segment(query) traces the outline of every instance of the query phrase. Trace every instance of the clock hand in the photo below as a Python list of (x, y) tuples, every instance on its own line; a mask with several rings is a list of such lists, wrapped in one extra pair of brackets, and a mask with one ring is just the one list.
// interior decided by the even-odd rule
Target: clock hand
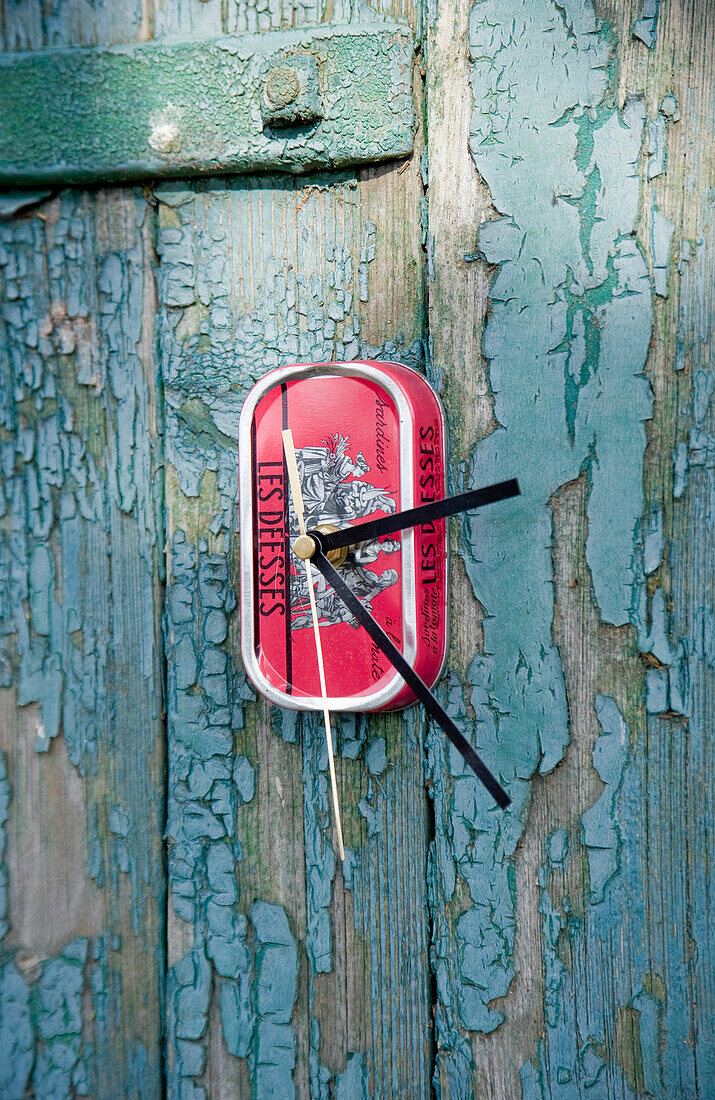
[(430, 522), (464, 511), (500, 501), (521, 494), (516, 478), (481, 488), (410, 509), (380, 519), (353, 524), (337, 532), (320, 535), (320, 544), (324, 554), (336, 549)]
[(506, 808), (512, 800), (473, 748), (456, 727), (425, 683), (408, 663), (386, 634), (368, 612), (337, 571), (321, 552), (327, 536), (314, 533), (313, 538), (318, 545), (312, 559), (321, 573), (400, 674), (431, 716), (436, 721), (501, 808)]
[[(317, 657), (323, 709), (334, 810), (339, 852), (341, 863), (345, 858), (333, 750), (324, 666), (318, 616), (310, 560), (306, 557), (305, 562)], [(286, 429), (282, 434), (285, 457), (294, 507), (298, 521), (301, 536), (306, 537), (304, 517), (304, 507), (295, 451), (291, 429)]]

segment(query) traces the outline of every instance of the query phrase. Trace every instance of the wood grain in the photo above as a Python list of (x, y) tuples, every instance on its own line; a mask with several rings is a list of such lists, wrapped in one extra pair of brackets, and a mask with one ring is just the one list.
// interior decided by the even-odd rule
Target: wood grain
[[(1, 522), (4, 677), (0, 746), (5, 756), (10, 801), (6, 832), (7, 920), (3, 967), (4, 997), (20, 973), (20, 993), (3, 1014), (6, 1039), (4, 1095), (21, 1095), (30, 1076), (34, 1091), (68, 1095), (75, 1086), (106, 1092), (115, 1078), (141, 1080), (148, 1096), (160, 1092), (164, 880), (161, 838), (164, 796), (161, 665), (158, 645), (161, 598), (157, 479), (159, 466), (153, 345), (152, 213), (141, 193), (125, 192), (67, 193), (2, 223), (3, 389), (4, 518)], [(66, 1005), (66, 1017), (52, 1017), (52, 998)], [(26, 997), (33, 1006), (24, 1017), (19, 1008)]]
[[(423, 789), (420, 727), (397, 718), (339, 719), (337, 771), (350, 874), (345, 882), (334, 851), (323, 731), (319, 722), (254, 703), (238, 659), (236, 499), (236, 438), (239, 407), (250, 385), (270, 367), (293, 361), (386, 357), (422, 362), (422, 295), (419, 157), (351, 175), (337, 173), (295, 181), (270, 177), (157, 189), (161, 348), (166, 397), (167, 479), (169, 741), (170, 765), (169, 872), (174, 891), (170, 917), (169, 1034), (178, 1036), (169, 1056), (171, 1090), (190, 1078), (198, 1086), (238, 1075), (262, 1096), (271, 1086), (280, 1095), (375, 1094), (429, 1095), (431, 1049), (425, 867), (428, 817)], [(247, 802), (232, 792), (228, 818), (219, 825), (212, 810), (217, 786), (189, 782), (198, 767), (231, 770), (234, 759), (251, 779)], [(191, 988), (173, 995), (173, 975), (198, 953), (213, 958), (214, 978), (207, 1000), (203, 992), (203, 973), (195, 966), (193, 987), (201, 1013), (190, 1039), (202, 1072), (191, 1074), (186, 1055)], [(264, 994), (268, 953), (253, 915), (265, 915), (265, 905), (290, 936), (279, 948), (291, 980), (277, 981), (271, 999)], [(216, 596), (224, 621), (211, 641), (200, 571), (209, 561), (221, 577)], [(222, 851), (237, 885), (217, 912), (209, 864)], [(247, 1000), (240, 1041), (235, 1040), (234, 1001), (215, 1009), (225, 982), (235, 991), (244, 979)], [(238, 977), (216, 951), (219, 934), (247, 959), (245, 977)], [(365, 764), (365, 752), (381, 737), (385, 741), (386, 768), (373, 775)], [(228, 933), (220, 924), (229, 908), (245, 922)], [(207, 691), (202, 665), (224, 670)], [(216, 736), (213, 749), (201, 743), (206, 724)]]
[[(622, 111), (633, 96), (645, 103), (647, 121), (666, 131), (666, 167), (648, 178), (647, 129), (639, 162), (640, 214), (633, 231), (657, 286), (652, 231), (655, 210), (675, 224), (666, 298), (656, 295), (646, 371), (655, 398), (643, 463), (644, 517), (633, 538), (634, 557), (646, 563), (633, 585), (632, 625), (615, 627), (602, 619), (587, 558), (589, 475), (565, 482), (552, 500), (553, 630), (567, 686), (569, 743), (558, 768), (532, 778), (530, 804), (514, 856), (515, 932), (509, 993), (489, 1002), (505, 1019), (495, 1027), (468, 1031), (459, 1016), (462, 977), (456, 966), (439, 1014), (437, 1076), (443, 1096), (541, 1097), (603, 1095), (706, 1096), (712, 1085), (713, 1037), (701, 1014), (712, 1001), (711, 981), (696, 961), (712, 941), (713, 917), (706, 868), (689, 854), (692, 843), (704, 851), (704, 822), (713, 819), (706, 728), (713, 681), (700, 634), (712, 600), (711, 484), (701, 444), (711, 430), (713, 239), (708, 183), (712, 178), (713, 95), (712, 6), (705, 3), (661, 4), (654, 50), (630, 33), (642, 5), (614, 1), (596, 5), (614, 60), (613, 100)], [(496, 428), (482, 335), (498, 270), (478, 254), (478, 225), (499, 216), (468, 152), (472, 97), (467, 92), (469, 20), (486, 15), (496, 42), (510, 14), (486, 3), (440, 5), (429, 34), (427, 74), (430, 230), (434, 259), (429, 295), (433, 356), (452, 416), (454, 457), (464, 460)], [(462, 581), (451, 659), (463, 676), (482, 645), (480, 606)], [(536, 425), (531, 440), (538, 462), (552, 462), (544, 423)], [(435, 910), (454, 929), (463, 906), (442, 895)], [(534, 89), (512, 84), (512, 97), (531, 105)], [(569, 5), (566, 20), (590, 16), (591, 4)], [(610, 872), (601, 867), (593, 843), (613, 852)], [(607, 751), (620, 761), (621, 772), (610, 772), (603, 762)], [(538, 168), (524, 163), (539, 202)], [(534, 16), (526, 40), (549, 5), (531, 6)], [(678, 97), (679, 117), (674, 120), (667, 95)], [(613, 748), (619, 736), (626, 737), (622, 759)], [(474, 84), (474, 104), (488, 88)], [(510, 392), (502, 367), (498, 389)], [(593, 113), (593, 133), (605, 116)], [(700, 948), (687, 956), (685, 940)]]
[[(713, 679), (713, 169), (715, 8), (706, 0), (661, 0), (651, 49), (632, 33), (643, 0), (453, 0), (429, 7), (400, 2), (374, 4), (373, 14), (408, 20), (422, 46), (413, 93), (427, 124), (409, 161), (297, 179), (274, 175), (45, 195), (0, 223), (0, 929), (0, 1095), (373, 1097), (514, 1098), (709, 1097), (714, 1073), (711, 870)], [(524, 478), (524, 498), (514, 510), (452, 524), (452, 648), (440, 695), (457, 723), (512, 789), (515, 811), (498, 819), (421, 714), (338, 718), (338, 780), (348, 856), (344, 875), (334, 855), (324, 737), (320, 723), (256, 700), (239, 663), (236, 443), (239, 408), (253, 381), (284, 362), (391, 357), (425, 370), (449, 410), (453, 490), (491, 474)], [(11, 50), (249, 32), (359, 18), (342, 0), (297, 5), (191, 0), (0, 3), (0, 49)]]

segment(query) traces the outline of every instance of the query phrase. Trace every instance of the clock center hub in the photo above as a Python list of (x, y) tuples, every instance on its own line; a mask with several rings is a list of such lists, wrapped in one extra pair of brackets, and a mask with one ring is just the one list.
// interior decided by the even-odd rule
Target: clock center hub
[(297, 557), (302, 560), (306, 560), (312, 558), (317, 548), (314, 539), (307, 535), (299, 535), (293, 543), (293, 549)]
[[(293, 549), (297, 557), (303, 560), (311, 559), (317, 550), (316, 541), (308, 534), (298, 536), (293, 544)], [(348, 547), (328, 551), (326, 555), (327, 560), (336, 568), (341, 566), (347, 558)], [(334, 524), (324, 523), (319, 525), (314, 529), (323, 534), (336, 533), (341, 529)]]

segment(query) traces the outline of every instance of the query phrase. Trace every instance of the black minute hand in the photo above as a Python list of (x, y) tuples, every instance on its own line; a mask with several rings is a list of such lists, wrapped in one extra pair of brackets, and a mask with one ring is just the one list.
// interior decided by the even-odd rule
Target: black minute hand
[(431, 716), (436, 721), (501, 808), (506, 808), (510, 803), (511, 799), (473, 748), (460, 732), (424, 682), (408, 663), (386, 634), (375, 621), (322, 552), (327, 540), (325, 535), (319, 534), (312, 536), (319, 544), (311, 560), (321, 573), (400, 674)]
[[(441, 519), (451, 515), (520, 495), (520, 490), (516, 478), (481, 488), (410, 509), (380, 519), (354, 524), (334, 533), (320, 535), (320, 544), (324, 553), (351, 545), (358, 541), (370, 540), (408, 528)], [(308, 531), (310, 536), (315, 538), (315, 531)]]

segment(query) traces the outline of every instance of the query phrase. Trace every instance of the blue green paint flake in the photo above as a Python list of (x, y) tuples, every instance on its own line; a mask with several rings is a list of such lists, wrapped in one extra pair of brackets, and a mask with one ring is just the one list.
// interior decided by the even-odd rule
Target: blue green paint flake
[(641, 41), (650, 49), (654, 49), (656, 44), (658, 16), (660, 0), (641, 0), (641, 10), (640, 17), (634, 21), (632, 30), (633, 36)]
[[(242, 728), (243, 718), (240, 691), (229, 709), (229, 656), (223, 645), (226, 620), (236, 603), (225, 554), (210, 554), (204, 539), (194, 549), (180, 531), (173, 537), (166, 617), (168, 676), (168, 718), (171, 730), (169, 768), (170, 795), (167, 827), (172, 906), (177, 917), (195, 926), (194, 948), (170, 969), (168, 976), (169, 1088), (172, 1095), (179, 1095), (189, 1082), (201, 1077), (207, 1055), (204, 1047), (213, 970), (219, 977), (219, 997), (225, 1038), (229, 1051), (244, 1058), (249, 1055), (255, 1019), (250, 988), (253, 964), (247, 945), (247, 918), (235, 907), (238, 899), (234, 867), (243, 856), (235, 835), (235, 820), (240, 807), (251, 801), (255, 787), (252, 767), (246, 757), (233, 758), (233, 730)], [(205, 1095), (197, 1083), (192, 1095)]]
[(675, 227), (673, 223), (658, 211), (654, 202), (651, 211), (651, 232), (650, 239), (655, 293), (660, 297), (667, 297), (671, 260), (671, 248)]

